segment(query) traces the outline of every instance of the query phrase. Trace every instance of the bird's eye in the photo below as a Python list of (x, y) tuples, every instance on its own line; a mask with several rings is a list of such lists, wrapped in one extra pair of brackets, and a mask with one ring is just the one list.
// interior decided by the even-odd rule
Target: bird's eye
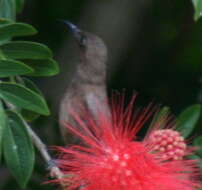
[(79, 43), (81, 46), (85, 46), (86, 44), (87, 39), (85, 35), (81, 35), (79, 42)]

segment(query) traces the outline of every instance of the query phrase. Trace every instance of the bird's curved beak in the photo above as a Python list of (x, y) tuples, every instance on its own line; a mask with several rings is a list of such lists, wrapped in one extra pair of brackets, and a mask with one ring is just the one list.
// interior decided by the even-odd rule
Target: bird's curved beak
[(82, 31), (75, 25), (70, 22), (65, 20), (60, 20), (66, 25), (67, 25), (70, 30), (73, 34), (76, 39), (76, 40), (80, 41), (81, 37), (81, 35)]

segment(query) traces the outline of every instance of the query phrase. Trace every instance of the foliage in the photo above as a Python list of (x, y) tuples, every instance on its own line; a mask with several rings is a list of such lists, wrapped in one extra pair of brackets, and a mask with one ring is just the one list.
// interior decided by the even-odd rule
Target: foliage
[(193, 4), (195, 10), (194, 19), (197, 20), (202, 16), (202, 1), (200, 0), (192, 0)]
[(201, 105), (192, 105), (184, 110), (178, 117), (177, 122), (177, 127), (178, 131), (180, 131), (182, 135), (186, 138), (191, 134), (198, 121), (200, 117), (201, 111)]
[(4, 158), (11, 173), (16, 179), (18, 183), (21, 187), (25, 187), (31, 176), (33, 170), (35, 153), (34, 152), (32, 141), (27, 131), (27, 121), (32, 121), (40, 115), (49, 115), (50, 112), (46, 102), (41, 92), (31, 80), (26, 77), (30, 76), (39, 76), (41, 77), (52, 76), (58, 73), (59, 69), (57, 64), (53, 59), (52, 51), (45, 45), (35, 42), (15, 40), (14, 37), (17, 37), (33, 35), (37, 33), (36, 29), (32, 26), (28, 24), (15, 21), (16, 13), (21, 11), (24, 5), (24, 0), (0, 0), (0, 75), (1, 79), (0, 84), (0, 154), (3, 154)]

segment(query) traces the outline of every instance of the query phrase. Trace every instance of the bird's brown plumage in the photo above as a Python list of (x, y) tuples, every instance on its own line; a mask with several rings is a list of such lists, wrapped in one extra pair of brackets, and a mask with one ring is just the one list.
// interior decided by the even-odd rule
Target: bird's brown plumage
[(80, 61), (78, 65), (75, 73), (70, 84), (67, 89), (62, 99), (60, 106), (60, 110), (59, 117), (60, 123), (61, 133), (66, 143), (68, 140), (68, 134), (64, 123), (69, 123), (76, 127), (78, 126), (74, 121), (71, 115), (72, 110), (78, 114), (82, 115), (83, 109), (80, 108), (87, 109), (94, 118), (94, 119), (98, 121), (98, 109), (102, 111), (110, 116), (110, 110), (107, 102), (106, 83), (106, 69), (107, 53), (107, 49), (103, 41), (98, 36), (82, 31), (74, 26), (72, 31), (75, 37), (79, 47)]

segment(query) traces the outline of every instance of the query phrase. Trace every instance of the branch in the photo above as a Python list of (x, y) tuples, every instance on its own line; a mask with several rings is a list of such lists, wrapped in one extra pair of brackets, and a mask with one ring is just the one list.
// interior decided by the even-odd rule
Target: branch
[[(53, 161), (53, 160), (48, 152), (46, 145), (45, 145), (39, 137), (32, 129), (30, 125), (21, 117), (22, 120), (27, 130), (27, 131), (33, 142), (33, 143), (36, 147), (47, 164), (48, 165), (48, 169), (50, 172), (51, 177), (56, 177), (54, 178), (60, 179), (64, 177), (63, 173), (60, 170)], [(11, 109), (16, 109), (16, 107), (14, 105), (7, 102), (5, 102), (7, 106)], [(63, 185), (62, 181), (60, 184), (62, 187), (66, 187), (64, 183)]]
[(26, 121), (23, 120), (24, 123), (26, 127), (28, 133), (32, 139), (33, 142), (36, 147), (39, 151), (41, 155), (47, 164), (48, 166), (49, 171), (50, 169), (50, 173), (52, 177), (57, 177), (55, 178), (60, 179), (64, 176), (63, 174), (57, 166), (56, 166), (51, 157), (50, 154), (49, 154), (46, 146), (36, 134), (31, 128)]

